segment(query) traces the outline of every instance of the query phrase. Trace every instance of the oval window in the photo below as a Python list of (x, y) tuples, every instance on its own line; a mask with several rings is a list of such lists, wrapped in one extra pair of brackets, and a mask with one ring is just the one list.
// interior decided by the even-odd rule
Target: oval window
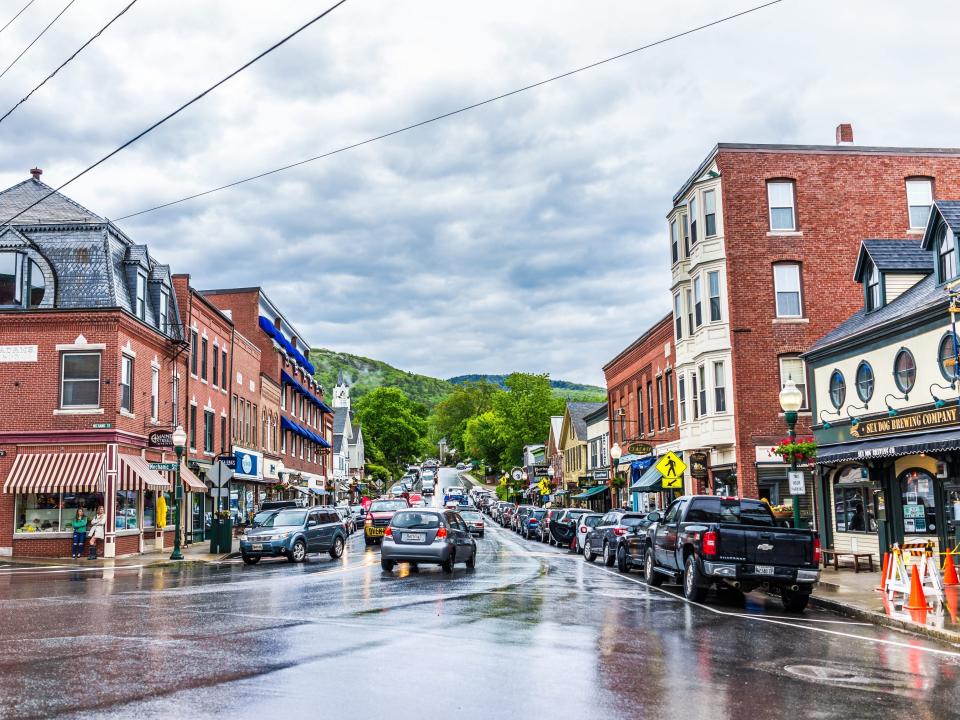
[(838, 370), (834, 370), (830, 377), (829, 386), (829, 391), (830, 399), (834, 407), (839, 410), (843, 404), (845, 397), (845, 381), (842, 373)]
[(908, 349), (903, 348), (896, 354), (894, 365), (894, 377), (897, 387), (905, 394), (912, 390), (916, 379), (916, 367), (913, 355)]
[(944, 378), (952, 382), (958, 378), (957, 369), (957, 364), (958, 348), (956, 335), (952, 332), (947, 332), (940, 341), (938, 356), (939, 368)]
[(867, 361), (862, 361), (857, 368), (856, 377), (856, 388), (859, 398), (866, 404), (872, 397), (874, 390), (875, 381), (872, 367)]

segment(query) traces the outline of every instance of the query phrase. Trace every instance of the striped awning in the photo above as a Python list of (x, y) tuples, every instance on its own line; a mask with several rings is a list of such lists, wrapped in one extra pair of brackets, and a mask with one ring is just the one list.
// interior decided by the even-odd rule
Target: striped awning
[[(194, 474), (188, 467), (183, 460), (180, 466), (180, 476), (185, 488), (189, 492), (206, 493), (208, 489), (207, 485)], [(170, 473), (171, 480), (175, 482), (175, 473)]]
[(102, 482), (104, 457), (104, 453), (54, 453), (42, 454), (26, 453), (17, 456), (9, 475), (3, 486), (3, 493), (21, 492), (93, 492), (102, 491), (103, 487)]
[(150, 469), (148, 463), (142, 457), (120, 454), (120, 470), (118, 484), (118, 490), (156, 490), (165, 491), (171, 489), (171, 484), (156, 471)]

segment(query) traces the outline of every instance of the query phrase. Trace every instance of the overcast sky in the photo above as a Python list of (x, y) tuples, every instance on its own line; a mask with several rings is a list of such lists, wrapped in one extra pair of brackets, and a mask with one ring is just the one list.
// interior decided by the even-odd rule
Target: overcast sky
[[(442, 377), (471, 372), (537, 371), (558, 378), (602, 384), (602, 365), (669, 310), (669, 264), (665, 220), (672, 195), (717, 141), (832, 143), (836, 123), (852, 122), (857, 144), (960, 146), (955, 80), (960, 66), (955, 37), (960, 11), (955, 2), (902, 3), (898, 0), (786, 0), (777, 6), (481, 109), (227, 191), (118, 223), (177, 272), (190, 272), (196, 288), (261, 285), (314, 345), (380, 358), (404, 369)], [(114, 218), (367, 138), (609, 56), (749, 7), (760, 0), (675, 2), (524, 0), (471, 3), (446, 0), (351, 0), (254, 67), (67, 189), (66, 194), (103, 216)], [(38, 164), (47, 183), (57, 185), (279, 39), (332, 2), (225, 0), (142, 0), (0, 127), (0, 187), (12, 186)], [(130, 0), (77, 1), (0, 82), (0, 115)], [(68, 1), (38, 0), (0, 36), (0, 70), (7, 65)], [(0, 0), (0, 26), (25, 4), (25, 0)]]

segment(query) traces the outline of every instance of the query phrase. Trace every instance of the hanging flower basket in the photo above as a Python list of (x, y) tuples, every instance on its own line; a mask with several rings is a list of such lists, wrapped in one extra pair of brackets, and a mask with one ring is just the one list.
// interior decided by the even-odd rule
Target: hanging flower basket
[(772, 453), (781, 457), (786, 462), (790, 463), (794, 461), (799, 464), (808, 463), (812, 465), (817, 455), (817, 445), (813, 437), (799, 438), (792, 441), (788, 438), (783, 439), (777, 446), (772, 449)]
[(609, 482), (612, 487), (617, 488), (622, 488), (626, 483), (626, 478), (622, 476), (616, 475), (611, 478)]

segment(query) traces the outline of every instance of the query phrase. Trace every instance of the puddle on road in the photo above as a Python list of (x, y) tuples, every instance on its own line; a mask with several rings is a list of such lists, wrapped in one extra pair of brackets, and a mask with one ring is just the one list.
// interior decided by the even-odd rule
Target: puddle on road
[(915, 698), (927, 693), (933, 686), (931, 678), (917, 672), (859, 664), (849, 664), (819, 660), (811, 660), (782, 664), (765, 663), (757, 668), (782, 677), (787, 677), (816, 684), (873, 692), (879, 692)]

